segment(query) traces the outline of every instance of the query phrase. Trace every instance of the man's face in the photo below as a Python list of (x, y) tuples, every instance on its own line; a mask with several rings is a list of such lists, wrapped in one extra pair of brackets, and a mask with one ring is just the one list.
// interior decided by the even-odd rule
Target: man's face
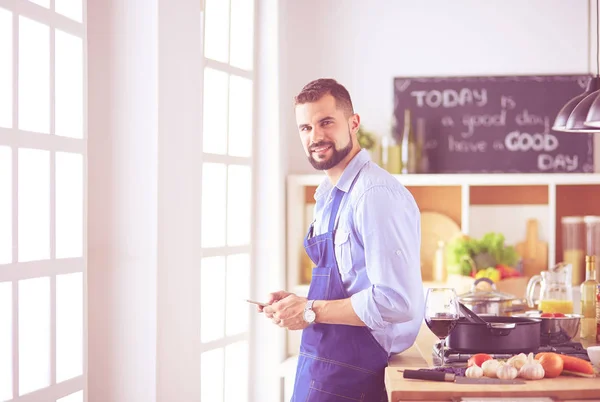
[(315, 169), (322, 170), (328, 170), (334, 167), (351, 152), (353, 145), (353, 134), (358, 128), (358, 115), (346, 117), (343, 108), (337, 108), (335, 98), (328, 94), (315, 102), (296, 105), (296, 118), (302, 144), (310, 162)]

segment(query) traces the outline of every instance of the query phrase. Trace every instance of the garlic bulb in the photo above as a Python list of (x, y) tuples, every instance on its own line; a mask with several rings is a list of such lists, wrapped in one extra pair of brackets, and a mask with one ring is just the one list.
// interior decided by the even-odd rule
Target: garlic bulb
[(521, 368), (519, 371), (519, 376), (525, 379), (532, 380), (542, 379), (544, 377), (545, 373), (543, 366), (535, 359), (533, 353), (530, 353), (528, 356), (527, 361)]
[(497, 376), (496, 372), (498, 368), (499, 368), (501, 364), (498, 360), (492, 359), (493, 360), (488, 360), (483, 363), (481, 367), (483, 371), (484, 376), (494, 378)]
[(496, 374), (498, 378), (503, 379), (512, 379), (516, 378), (518, 374), (518, 370), (516, 368), (509, 364), (503, 364), (497, 369)]
[(476, 365), (474, 365), (466, 369), (465, 375), (466, 377), (471, 378), (479, 378), (483, 376), (483, 369)]
[(524, 353), (520, 353), (520, 354), (513, 356), (509, 359), (508, 359), (507, 363), (512, 366), (518, 370), (520, 370), (522, 367), (527, 361), (527, 357)]

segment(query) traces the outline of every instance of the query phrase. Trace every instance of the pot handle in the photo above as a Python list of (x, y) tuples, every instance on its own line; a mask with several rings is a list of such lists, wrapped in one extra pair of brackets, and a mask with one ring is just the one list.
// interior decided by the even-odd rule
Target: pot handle
[(476, 279), (473, 283), (471, 287), (471, 291), (475, 291), (477, 287), (477, 285), (481, 282), (486, 282), (491, 285), (491, 289), (496, 291), (496, 287), (494, 282), (489, 278), (485, 277), (481, 277), (481, 278)]
[(530, 308), (534, 308), (535, 306), (535, 302), (533, 299), (534, 294), (536, 286), (539, 284), (541, 285), (542, 278), (541, 275), (535, 275), (533, 276), (532, 276), (527, 285), (526, 292), (526, 297), (527, 303)]
[(491, 334), (497, 336), (505, 336), (509, 334), (515, 327), (516, 329), (516, 323), (488, 323), (488, 327)]

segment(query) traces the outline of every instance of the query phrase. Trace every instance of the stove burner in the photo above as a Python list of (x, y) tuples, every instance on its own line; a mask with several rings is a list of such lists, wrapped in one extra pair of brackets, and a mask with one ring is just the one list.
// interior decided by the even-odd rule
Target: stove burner
[[(589, 358), (585, 349), (580, 342), (566, 342), (561, 344), (540, 346), (534, 354), (545, 352), (552, 352), (580, 358), (589, 361)], [(447, 365), (451, 365), (460, 366), (465, 364), (475, 353), (467, 353), (453, 350), (446, 347), (444, 355), (445, 361)], [(434, 365), (438, 366), (441, 365), (441, 346), (439, 342), (436, 342), (433, 347), (433, 359)], [(515, 354), (493, 353), (487, 353), (495, 359), (508, 359)]]

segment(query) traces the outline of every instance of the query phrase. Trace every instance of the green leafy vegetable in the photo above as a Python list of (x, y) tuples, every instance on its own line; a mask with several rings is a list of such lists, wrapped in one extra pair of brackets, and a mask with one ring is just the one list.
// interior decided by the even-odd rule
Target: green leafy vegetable
[(474, 268), (477, 271), (499, 264), (514, 267), (518, 261), (519, 256), (513, 246), (505, 246), (505, 237), (500, 233), (491, 232), (486, 234), (480, 239), (476, 239), (465, 236), (455, 239), (446, 245), (446, 264), (449, 273), (464, 275), (470, 275)]

